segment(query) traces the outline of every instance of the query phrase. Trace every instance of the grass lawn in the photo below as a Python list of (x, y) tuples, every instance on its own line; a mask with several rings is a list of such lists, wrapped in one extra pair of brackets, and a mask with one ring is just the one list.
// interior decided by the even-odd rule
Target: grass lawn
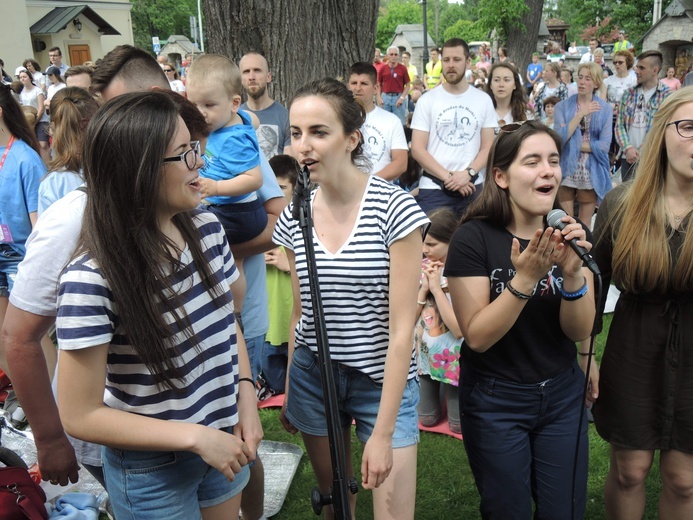
[[(416, 510), (415, 516), (416, 520), (473, 519), (481, 518), (478, 511), (478, 496), (461, 441), (444, 435), (421, 432), (421, 441), (418, 448), (418, 476)], [(594, 426), (590, 425), (589, 439), (590, 445), (590, 466), (588, 484), (588, 498), (586, 519), (595, 520), (605, 518), (603, 499), (603, 487), (609, 464), (609, 447), (596, 433)], [(304, 456), (297, 471), (282, 510), (273, 519), (280, 520), (309, 519), (314, 517), (310, 503), (310, 491), (315, 483), (308, 457)], [(297, 444), (303, 447), (300, 435), (293, 436), (284, 431), (279, 422), (279, 411), (275, 409), (260, 410), (266, 439)], [(648, 498), (645, 519), (657, 519), (657, 498), (661, 489), (658, 473), (658, 464), (656, 461), (647, 484)], [(359, 488), (356, 517), (360, 519), (373, 518), (371, 493)], [(360, 468), (360, 442), (352, 434), (352, 451), (356, 469)], [(601, 359), (605, 336), (605, 331), (597, 340), (597, 360)], [(607, 331), (612, 317), (606, 316), (604, 326)]]

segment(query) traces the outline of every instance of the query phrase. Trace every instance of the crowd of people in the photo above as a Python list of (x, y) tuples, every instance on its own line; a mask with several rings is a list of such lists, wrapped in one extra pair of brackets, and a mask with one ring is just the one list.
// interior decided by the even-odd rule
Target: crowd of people
[[(685, 320), (693, 301), (693, 238), (687, 233), (693, 211), (693, 88), (682, 86), (657, 50), (636, 54), (623, 33), (609, 69), (596, 39), (573, 72), (564, 65), (565, 53), (553, 43), (542, 66), (538, 52), (522, 73), (512, 62), (512, 50), (501, 47), (494, 61), (484, 44), (473, 54), (465, 41), (454, 37), (432, 51), (420, 78), (409, 53), (394, 46), (350, 67), (344, 81), (328, 78), (312, 81), (297, 90), (286, 108), (269, 96), (272, 73), (264, 55), (251, 51), (235, 61), (208, 53), (187, 64), (184, 83), (175, 64), (124, 44), (95, 64), (66, 67), (59, 48), (50, 49), (51, 64), (43, 75), (35, 60), (25, 60), (13, 85), (0, 85), (0, 360), (35, 436), (42, 479), (64, 486), (77, 480), (81, 464), (107, 489), (116, 519), (263, 518), (264, 467), (257, 449), (263, 438), (257, 399), (284, 393), (280, 421), (288, 431), (301, 434), (321, 493), (329, 493), (333, 479), (317, 349), (320, 323), (312, 306), (307, 248), (291, 202), (301, 169), (310, 172), (314, 249), (349, 474), (360, 473), (362, 487), (372, 490), (375, 518), (414, 518), (419, 424), (433, 427), (444, 419), (452, 432), (461, 432), (485, 519), (582, 518), (586, 509), (588, 448), (586, 403), (593, 411), (598, 433), (612, 445), (604, 498), (608, 519), (642, 518), (646, 480), (656, 451), (661, 451), (661, 518), (689, 518), (693, 513), (690, 323)], [(620, 292), (600, 368), (589, 338), (600, 331), (605, 298), (596, 292), (613, 282)], [(362, 466), (356, 471), (351, 460), (351, 424), (363, 446)], [(601, 279), (570, 244), (593, 252)]]

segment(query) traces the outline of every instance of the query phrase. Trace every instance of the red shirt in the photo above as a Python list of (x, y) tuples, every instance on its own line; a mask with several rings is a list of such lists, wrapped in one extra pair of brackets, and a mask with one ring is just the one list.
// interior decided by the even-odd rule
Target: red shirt
[(387, 63), (378, 68), (378, 81), (381, 86), (382, 93), (394, 93), (401, 94), (404, 90), (404, 86), (410, 82), (407, 68), (399, 62), (394, 69), (394, 74), (392, 69)]

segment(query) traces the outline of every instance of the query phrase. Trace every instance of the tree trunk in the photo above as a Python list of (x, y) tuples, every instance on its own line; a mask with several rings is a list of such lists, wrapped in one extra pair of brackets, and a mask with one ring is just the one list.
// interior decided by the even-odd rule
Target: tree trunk
[(328, 76), (341, 78), (346, 76), (349, 66), (357, 61), (372, 61), (378, 12), (378, 0), (204, 0), (204, 7), (208, 52), (227, 55), (237, 63), (245, 52), (259, 51), (266, 56), (273, 79), (270, 85), (270, 96), (285, 105), (297, 89), (312, 80)]
[(510, 60), (514, 62), (523, 80), (525, 79), (527, 67), (531, 60), (532, 53), (536, 51), (538, 35), (542, 16), (543, 0), (526, 0), (526, 4), (530, 9), (523, 14), (518, 23), (514, 24), (507, 28), (507, 41), (505, 45), (508, 49)]

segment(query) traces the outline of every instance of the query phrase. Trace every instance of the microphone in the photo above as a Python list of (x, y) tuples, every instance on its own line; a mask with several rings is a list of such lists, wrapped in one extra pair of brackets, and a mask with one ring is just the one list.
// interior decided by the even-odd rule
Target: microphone
[(309, 197), (310, 175), (307, 164), (299, 173), (294, 190), (292, 201), (292, 218), (298, 222), (300, 219), (300, 210), (301, 200), (304, 198)]
[[(586, 263), (588, 268), (597, 276), (601, 274), (597, 265), (587, 250), (577, 244), (575, 238), (568, 241), (565, 241), (582, 260)], [(555, 229), (563, 230), (567, 224), (560, 219), (568, 215), (562, 209), (554, 209), (547, 214), (547, 224)]]

